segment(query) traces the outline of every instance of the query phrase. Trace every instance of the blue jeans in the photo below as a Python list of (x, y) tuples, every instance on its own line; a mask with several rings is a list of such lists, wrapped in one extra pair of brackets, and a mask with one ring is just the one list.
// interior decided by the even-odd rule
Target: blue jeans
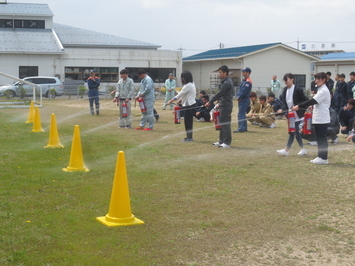
[(99, 114), (99, 108), (100, 104), (99, 103), (99, 94), (98, 89), (89, 89), (88, 93), (89, 99), (90, 108), (91, 114), (94, 114), (94, 101), (95, 103), (96, 113)]
[(296, 134), (296, 139), (300, 147), (303, 148), (303, 145), (302, 138), (298, 129), (299, 129), (299, 126), (302, 121), (297, 121), (299, 122), (295, 122), (295, 126), (296, 130), (295, 132), (290, 132), (289, 134), (289, 138), (286, 146), (288, 150), (289, 149), (290, 149), (293, 143)]
[(239, 110), (238, 111), (238, 131), (247, 131), (246, 111), (250, 104), (250, 100), (249, 98), (245, 98), (240, 101), (239, 100), (238, 106)]

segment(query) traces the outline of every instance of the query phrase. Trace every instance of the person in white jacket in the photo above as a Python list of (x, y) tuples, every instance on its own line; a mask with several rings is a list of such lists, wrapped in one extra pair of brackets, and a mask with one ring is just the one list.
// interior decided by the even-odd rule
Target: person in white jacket
[(196, 89), (191, 72), (186, 69), (181, 75), (181, 79), (183, 86), (181, 90), (174, 98), (167, 102), (167, 104), (172, 104), (176, 100), (180, 101), (184, 107), (185, 114), (184, 119), (185, 128), (187, 137), (181, 141), (184, 142), (193, 142), (193, 117), (195, 112), (196, 106), (196, 99), (195, 101), (196, 93)]

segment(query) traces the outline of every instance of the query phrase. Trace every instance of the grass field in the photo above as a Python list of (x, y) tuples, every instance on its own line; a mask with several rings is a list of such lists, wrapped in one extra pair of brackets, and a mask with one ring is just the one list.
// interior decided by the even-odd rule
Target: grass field
[[(54, 100), (44, 100), (44, 107), (40, 109), (43, 133), (32, 133), (32, 124), (26, 124), (28, 109), (0, 109), (0, 135), (1, 139), (0, 176), (0, 265), (355, 265), (355, 206), (354, 143), (346, 143), (344, 136), (339, 136), (339, 144), (329, 146), (329, 165), (314, 165), (308, 162), (317, 156), (317, 147), (307, 147), (308, 155), (301, 157), (296, 154), (299, 150), (295, 141), (289, 157), (280, 157), (275, 150), (284, 148), (287, 138), (286, 120), (278, 120), (276, 129), (267, 129), (249, 125), (249, 133), (233, 134), (232, 149), (220, 149), (211, 145), (218, 136), (211, 123), (194, 122), (194, 143), (180, 143), (185, 136), (183, 124), (174, 125), (171, 111), (161, 111), (162, 101), (157, 101), (156, 108), (162, 116), (152, 132), (146, 132), (117, 128), (117, 107), (109, 100), (101, 100), (101, 116), (90, 116), (87, 100), (67, 100), (62, 97)], [(106, 227), (97, 221), (95, 217), (107, 215), (118, 151), (124, 151), (131, 198), (132, 213), (146, 224), (126, 227)], [(80, 125), (82, 147), (85, 163), (91, 172), (68, 173), (61, 170), (68, 166), (74, 125)], [(48, 139), (49, 124), (51, 113), (55, 113), (61, 142), (65, 149), (45, 149)], [(140, 116), (138, 106), (134, 111), (133, 127), (138, 126)], [(236, 129), (236, 110), (235, 106), (233, 128)]]

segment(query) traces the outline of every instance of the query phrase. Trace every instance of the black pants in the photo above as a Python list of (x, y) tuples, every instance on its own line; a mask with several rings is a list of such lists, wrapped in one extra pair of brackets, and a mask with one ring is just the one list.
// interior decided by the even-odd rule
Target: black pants
[(222, 107), (221, 105), (220, 110), (220, 120), (221, 128), (219, 138), (219, 142), (228, 145), (230, 145), (232, 140), (231, 131), (231, 118), (232, 108)]
[(328, 158), (328, 151), (327, 132), (327, 128), (328, 124), (314, 124), (315, 128), (315, 130), (318, 146), (318, 157), (320, 157), (322, 159), (327, 160)]
[(194, 104), (190, 106), (185, 106), (184, 109), (184, 122), (186, 133), (188, 139), (192, 139), (193, 131), (193, 117), (195, 113), (195, 110), (196, 104)]

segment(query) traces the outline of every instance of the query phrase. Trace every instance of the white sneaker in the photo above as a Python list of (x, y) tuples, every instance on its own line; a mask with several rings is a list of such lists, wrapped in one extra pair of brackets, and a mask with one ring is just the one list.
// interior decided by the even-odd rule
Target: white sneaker
[(211, 145), (216, 146), (218, 147), (222, 145), (221, 144), (220, 142), (216, 142)]
[(331, 141), (332, 144), (334, 144), (338, 143), (338, 136), (336, 139)]
[(319, 159), (321, 158), (317, 157), (314, 159), (309, 161), (312, 163), (314, 163), (314, 161)]
[(298, 154), (298, 155), (303, 156), (301, 155), (306, 155), (307, 154), (307, 150), (303, 148), (302, 148)]
[(319, 157), (315, 158), (317, 159), (312, 160), (313, 162), (311, 163), (318, 164), (323, 164), (321, 165), (325, 164), (329, 164), (328, 160), (325, 160)]
[(200, 119), (195, 120), (198, 122), (204, 122), (206, 120), (204, 118), (200, 118)]
[(275, 128), (277, 126), (275, 125), (277, 124), (273, 123), (268, 127), (271, 128)]
[(289, 156), (289, 152), (284, 149), (280, 150), (277, 150), (278, 153), (285, 156)]
[(219, 144), (221, 145), (217, 147), (221, 148), (230, 148), (230, 145), (228, 145), (224, 143), (223, 143), (221, 144)]
[(318, 146), (317, 141), (312, 141), (307, 143), (313, 146), (317, 146), (317, 144)]

